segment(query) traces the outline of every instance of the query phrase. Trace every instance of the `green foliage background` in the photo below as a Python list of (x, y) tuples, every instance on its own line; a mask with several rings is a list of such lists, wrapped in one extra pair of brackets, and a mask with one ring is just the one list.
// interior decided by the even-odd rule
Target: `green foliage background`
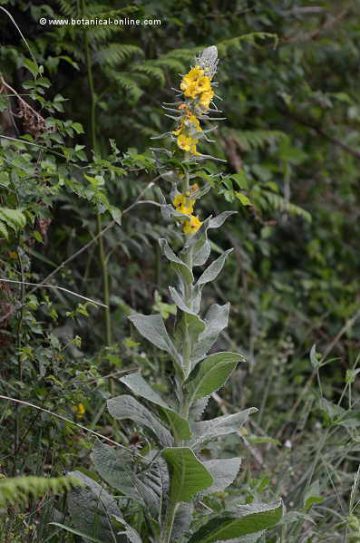
[[(228, 413), (254, 404), (260, 411), (244, 432), (242, 453), (246, 460), (233, 494), (248, 502), (260, 496), (283, 496), (289, 512), (281, 534), (275, 531), (268, 541), (360, 541), (355, 478), (359, 455), (359, 381), (356, 367), (359, 355), (359, 244), (360, 82), (358, 72), (360, 56), (359, 1), (219, 1), (105, 2), (61, 0), (48, 3), (0, 0), (0, 56), (0, 127), (0, 262), (2, 279), (48, 285), (44, 287), (0, 282), (0, 395), (31, 403), (73, 421), (73, 425), (42, 411), (2, 399), (0, 465), (4, 476), (58, 474), (87, 462), (93, 437), (79, 425), (131, 444), (137, 437), (129, 427), (111, 429), (104, 405), (111, 392), (122, 390), (117, 378), (131, 368), (141, 367), (161, 390), (165, 367), (162, 358), (144, 355), (138, 336), (132, 335), (125, 317), (131, 307), (145, 313), (155, 311), (170, 319), (173, 311), (166, 292), (169, 279), (156, 242), (170, 228), (155, 206), (133, 205), (136, 199), (161, 201), (157, 187), (167, 186), (156, 177), (152, 138), (171, 127), (160, 104), (172, 100), (172, 91), (194, 56), (203, 46), (217, 44), (220, 58), (219, 89), (224, 117), (207, 151), (227, 162), (218, 166), (205, 164), (203, 176), (218, 170), (225, 174), (206, 198), (202, 215), (231, 209), (239, 212), (218, 237), (215, 247), (236, 247), (217, 286), (208, 292), (209, 301), (232, 302), (229, 337), (223, 334), (218, 347), (238, 349), (249, 359), (246, 371), (242, 366), (208, 409)], [(45, 519), (61, 521), (62, 502), (50, 498), (8, 515), (0, 530), (3, 541), (23, 541), (21, 531), (25, 524), (28, 541), (59, 541)], [(161, 26), (116, 27), (40, 26), (39, 18), (85, 17), (160, 18)], [(111, 302), (107, 323), (102, 308), (61, 290), (56, 285), (101, 303)], [(73, 409), (81, 402), (86, 406), (84, 420), (77, 419)], [(42, 117), (27, 111), (16, 92)], [(226, 442), (230, 456), (239, 443)], [(212, 507), (221, 508), (222, 495)]]

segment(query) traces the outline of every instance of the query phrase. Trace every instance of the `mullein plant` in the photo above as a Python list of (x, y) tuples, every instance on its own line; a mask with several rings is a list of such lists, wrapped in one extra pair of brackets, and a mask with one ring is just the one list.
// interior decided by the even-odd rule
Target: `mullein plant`
[[(204, 459), (204, 447), (211, 442), (239, 432), (255, 409), (251, 408), (237, 413), (219, 416), (210, 420), (201, 420), (209, 397), (224, 385), (243, 357), (235, 352), (212, 352), (215, 341), (228, 324), (229, 304), (213, 304), (202, 314), (202, 290), (219, 275), (231, 250), (226, 251), (207, 265), (211, 252), (209, 232), (221, 227), (233, 212), (229, 211), (201, 220), (197, 211), (199, 200), (210, 186), (198, 186), (196, 173), (201, 160), (210, 159), (198, 150), (207, 139), (209, 131), (205, 126), (219, 112), (214, 104), (214, 80), (218, 62), (216, 46), (204, 49), (188, 73), (182, 77), (176, 101), (165, 106), (176, 125), (170, 134), (173, 147), (169, 159), (181, 157), (182, 167), (178, 173), (170, 172), (173, 185), (168, 201), (162, 205), (164, 215), (177, 224), (181, 232), (181, 247), (176, 253), (167, 239), (160, 239), (162, 251), (177, 278), (177, 285), (168, 287), (170, 295), (177, 308), (176, 322), (170, 331), (160, 314), (145, 315), (133, 312), (128, 318), (141, 336), (164, 353), (168, 361), (168, 386), (172, 392), (171, 397), (164, 397), (148, 383), (140, 372), (132, 373), (120, 379), (126, 393), (108, 400), (108, 410), (117, 421), (130, 420), (143, 432), (142, 444), (136, 448), (97, 443), (91, 456), (97, 474), (108, 485), (107, 489), (93, 478), (79, 471), (72, 474), (80, 478), (84, 485), (71, 491), (69, 498), (69, 510), (73, 526), (67, 529), (81, 536), (84, 541), (146, 543), (210, 543), (224, 541), (251, 542), (260, 540), (266, 530), (275, 526), (282, 518), (283, 508), (281, 501), (270, 505), (255, 503), (245, 505), (232, 502), (226, 511), (214, 512), (209, 505), (208, 495), (222, 492), (236, 480), (241, 464), (241, 458)], [(166, 179), (168, 172), (160, 165)], [(109, 493), (108, 487), (114, 488), (115, 494)]]

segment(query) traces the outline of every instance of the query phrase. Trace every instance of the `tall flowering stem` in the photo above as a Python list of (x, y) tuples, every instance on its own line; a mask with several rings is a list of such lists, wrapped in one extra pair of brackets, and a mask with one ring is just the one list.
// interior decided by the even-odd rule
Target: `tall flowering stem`
[[(193, 67), (183, 76), (174, 102), (166, 105), (167, 113), (177, 123), (169, 134), (173, 143), (173, 151), (165, 150), (170, 160), (158, 163), (163, 179), (171, 179), (172, 187), (162, 206), (163, 215), (177, 225), (181, 232), (182, 242), (180, 249), (175, 252), (169, 239), (160, 239), (161, 250), (177, 277), (177, 285), (169, 287), (169, 293), (177, 309), (176, 323), (171, 332), (160, 314), (144, 315), (135, 312), (128, 318), (144, 338), (166, 354), (169, 364), (167, 372), (171, 394), (161, 395), (146, 381), (140, 372), (130, 374), (119, 379), (129, 392), (108, 400), (108, 411), (118, 420), (129, 419), (144, 429), (148, 444), (134, 455), (129, 451), (117, 451), (106, 445), (98, 444), (93, 453), (92, 458), (98, 473), (133, 503), (142, 504), (147, 527), (151, 527), (151, 534), (142, 539), (136, 531), (126, 523), (111, 496), (82, 474), (78, 475), (88, 488), (81, 490), (83, 498), (92, 493), (93, 502), (100, 497), (110, 511), (105, 518), (103, 509), (98, 512), (97, 526), (103, 527), (97, 539), (106, 542), (111, 540), (107, 531), (109, 516), (124, 528), (121, 534), (126, 534), (130, 542), (157, 543), (209, 543), (232, 540), (273, 527), (281, 518), (283, 504), (234, 506), (219, 514), (206, 517), (202, 508), (203, 525), (199, 528), (194, 519), (199, 502), (215, 491), (223, 491), (236, 479), (241, 463), (241, 458), (208, 459), (201, 455), (207, 443), (231, 434), (239, 434), (239, 430), (248, 420), (253, 408), (203, 421), (202, 417), (210, 396), (225, 384), (239, 362), (244, 362), (243, 356), (236, 352), (214, 352), (215, 342), (228, 323), (229, 304), (212, 304), (203, 312), (202, 295), (204, 287), (216, 279), (233, 249), (225, 251), (210, 263), (211, 249), (208, 233), (222, 226), (234, 212), (229, 210), (217, 216), (201, 219), (197, 210), (199, 200), (211, 187), (199, 174), (198, 163), (209, 158), (200, 151), (207, 140), (207, 123), (219, 113), (215, 103), (214, 79), (218, 63), (216, 47), (208, 47), (196, 59)], [(92, 528), (80, 518), (77, 526), (83, 532)]]

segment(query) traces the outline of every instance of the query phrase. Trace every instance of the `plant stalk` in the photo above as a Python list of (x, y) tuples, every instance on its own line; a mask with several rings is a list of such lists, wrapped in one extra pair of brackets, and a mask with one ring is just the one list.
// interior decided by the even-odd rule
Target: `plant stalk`
[[(112, 343), (111, 315), (110, 312), (110, 293), (108, 269), (103, 238), (99, 235), (102, 230), (102, 222), (100, 213), (97, 213), (97, 234), (99, 237), (99, 261), (103, 283), (103, 301), (106, 306), (104, 316), (106, 344), (109, 347)], [(91, 106), (90, 113), (90, 126), (92, 147), (95, 154), (98, 152), (98, 145), (96, 133), (96, 95), (95, 91), (88, 35), (86, 31), (84, 39), (85, 45), (85, 54), (87, 73), (88, 84), (90, 93)], [(82, 14), (85, 15), (85, 0), (81, 0), (81, 4)], [(113, 382), (110, 378), (109, 382), (111, 393), (113, 390)]]

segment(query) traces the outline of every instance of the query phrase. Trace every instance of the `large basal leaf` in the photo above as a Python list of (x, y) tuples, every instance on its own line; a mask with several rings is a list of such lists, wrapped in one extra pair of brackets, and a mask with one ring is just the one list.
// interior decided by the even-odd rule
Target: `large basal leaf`
[(134, 460), (131, 452), (123, 449), (116, 449), (97, 441), (91, 454), (91, 459), (97, 472), (103, 480), (113, 488), (118, 490), (126, 496), (142, 501), (134, 484), (133, 464)]
[(264, 505), (260, 504), (248, 506), (241, 506), (236, 511), (215, 517), (193, 534), (188, 543), (215, 543), (230, 540), (272, 528), (280, 521), (283, 513), (283, 507), (282, 502), (270, 505)]
[(219, 459), (211, 460), (204, 462), (204, 465), (214, 479), (214, 483), (210, 487), (203, 492), (206, 494), (211, 494), (211, 493), (224, 491), (227, 487), (233, 483), (239, 471), (241, 464), (241, 458), (234, 457), (236, 458), (224, 459)]
[(174, 443), (172, 437), (168, 429), (164, 427), (160, 421), (145, 407), (134, 398), (128, 395), (121, 395), (107, 401), (108, 410), (113, 417), (119, 420), (129, 419), (140, 425), (144, 426), (152, 432), (163, 446), (170, 446)]
[(213, 478), (203, 465), (197, 458), (191, 449), (186, 447), (178, 447), (176, 448), (168, 448), (161, 452), (168, 465), (170, 476), (170, 485), (169, 498), (172, 503), (186, 502), (190, 502), (196, 494), (213, 484)]
[(257, 412), (257, 408), (249, 408), (238, 413), (229, 415), (224, 415), (207, 421), (195, 422), (192, 426), (194, 436), (192, 444), (194, 447), (198, 447), (204, 443), (213, 439), (229, 434), (238, 432), (243, 424), (245, 424), (251, 414)]
[(183, 502), (178, 505), (175, 516), (171, 537), (174, 542), (182, 541), (182, 535), (189, 530), (192, 520), (194, 507), (193, 503), (189, 503)]
[(95, 446), (91, 455), (91, 459), (97, 472), (101, 477), (105, 481), (113, 488), (119, 491), (124, 495), (146, 506), (153, 516), (157, 519), (163, 498), (168, 489), (168, 475), (164, 459), (158, 456), (157, 459), (144, 457), (143, 461), (140, 464), (138, 458), (134, 463), (134, 458), (130, 451), (119, 450), (99, 442)]
[(202, 286), (210, 282), (214, 281), (221, 271), (224, 265), (228, 255), (234, 250), (230, 249), (226, 251), (206, 268), (206, 269), (199, 278), (196, 284), (196, 288)]
[(193, 351), (192, 358), (192, 366), (194, 367), (198, 361), (202, 360), (211, 348), (222, 331), (227, 327), (229, 318), (230, 304), (228, 303), (224, 305), (213, 304), (209, 309), (204, 319), (206, 324), (205, 330), (200, 335)]
[(172, 430), (174, 437), (178, 440), (185, 440), (191, 438), (191, 432), (188, 421), (170, 408), (157, 392), (153, 390), (139, 373), (133, 373), (121, 378), (120, 381), (124, 384), (135, 394), (160, 407), (162, 413)]
[(189, 398), (191, 405), (195, 399), (196, 400), (205, 397), (223, 386), (238, 363), (243, 357), (237, 353), (227, 352), (220, 352), (211, 355), (201, 362), (190, 375), (189, 379), (186, 385), (186, 393)]
[(131, 322), (142, 336), (158, 348), (168, 353), (180, 364), (180, 356), (170, 338), (167, 331), (163, 320), (161, 316), (157, 314), (155, 315), (145, 315), (134, 313), (128, 317)]
[(121, 517), (120, 511), (114, 498), (94, 480), (80, 472), (77, 471), (70, 474), (80, 480), (85, 486), (81, 488), (76, 488), (69, 493), (68, 500), (68, 506), (72, 523), (75, 528), (84, 535), (89, 536), (94, 540), (98, 539), (104, 543), (117, 542), (121, 542), (116, 536), (115, 529), (111, 520), (113, 516)]

